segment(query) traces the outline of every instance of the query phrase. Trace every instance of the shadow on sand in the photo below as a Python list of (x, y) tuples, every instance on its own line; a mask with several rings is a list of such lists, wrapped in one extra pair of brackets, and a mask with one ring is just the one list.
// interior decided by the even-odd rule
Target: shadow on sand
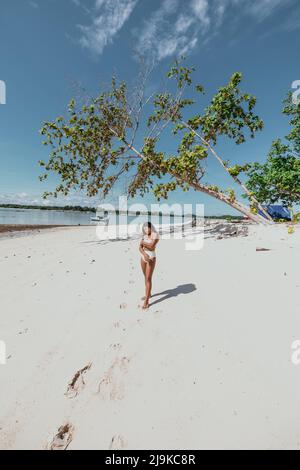
[(183, 285), (179, 285), (178, 287), (171, 289), (166, 290), (162, 292), (152, 295), (152, 297), (151, 298), (160, 296), (164, 296), (162, 298), (155, 300), (149, 304), (151, 307), (155, 305), (171, 298), (176, 297), (182, 294), (189, 294), (197, 290), (195, 284), (185, 284)]

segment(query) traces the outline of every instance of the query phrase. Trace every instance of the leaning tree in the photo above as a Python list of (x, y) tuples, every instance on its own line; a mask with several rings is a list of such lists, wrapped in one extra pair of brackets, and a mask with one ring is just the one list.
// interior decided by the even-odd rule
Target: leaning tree
[[(59, 175), (60, 181), (54, 192), (46, 192), (43, 197), (65, 195), (75, 189), (83, 190), (90, 196), (94, 196), (101, 192), (105, 197), (125, 174), (128, 181), (128, 193), (132, 198), (137, 194), (144, 195), (151, 190), (158, 199), (167, 198), (169, 193), (179, 188), (185, 191), (192, 189), (204, 193), (221, 201), (258, 223), (268, 223), (271, 219), (253, 193), (240, 181), (239, 174), (248, 169), (248, 165), (230, 165), (216, 152), (216, 147), (221, 137), (227, 137), (239, 145), (245, 142), (248, 134), (253, 139), (257, 131), (263, 129), (263, 122), (255, 113), (256, 98), (240, 90), (241, 74), (235, 73), (230, 79), (227, 85), (219, 89), (209, 104), (201, 113), (192, 114), (191, 105), (201, 106), (186, 96), (188, 90), (192, 89), (200, 96), (205, 92), (201, 85), (193, 86), (192, 77), (193, 69), (184, 66), (181, 61), (176, 61), (168, 74), (168, 79), (176, 81), (171, 91), (163, 91), (145, 99), (145, 75), (141, 77), (140, 84), (133, 94), (129, 93), (125, 82), (118, 83), (113, 77), (110, 87), (95, 98), (91, 98), (88, 104), (79, 105), (72, 99), (68, 108), (68, 118), (61, 116), (51, 122), (45, 122), (41, 130), (44, 139), (43, 144), (52, 148), (47, 162), (39, 161), (45, 172), (39, 179), (45, 180), (51, 171)], [(221, 166), (242, 189), (249, 199), (250, 207), (239, 201), (233, 188), (223, 190), (213, 184), (204, 183), (203, 179), (207, 172), (207, 158), (215, 158)], [(171, 155), (160, 148), (161, 136), (170, 131), (177, 144), (177, 151)], [(258, 211), (264, 213), (265, 217), (259, 216)]]

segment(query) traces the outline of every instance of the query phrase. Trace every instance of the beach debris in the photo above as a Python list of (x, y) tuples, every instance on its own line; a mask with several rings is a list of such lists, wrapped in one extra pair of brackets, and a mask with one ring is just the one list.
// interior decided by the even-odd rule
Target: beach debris
[(214, 238), (217, 240), (233, 237), (244, 237), (248, 236), (249, 227), (247, 223), (238, 221), (236, 223), (222, 220), (218, 220), (213, 222), (211, 221), (206, 221), (204, 228), (205, 232), (205, 236), (210, 238)]
[(50, 450), (66, 450), (72, 441), (73, 438), (74, 428), (70, 423), (66, 423), (66, 424), (61, 426), (58, 430), (57, 434), (54, 437), (50, 445)]
[(123, 436), (117, 435), (116, 435), (112, 437), (111, 442), (109, 448), (109, 450), (119, 450), (123, 449), (127, 447), (127, 443)]
[(24, 329), (24, 330), (19, 332), (19, 335), (26, 334), (28, 332), (28, 328)]
[(85, 385), (84, 375), (91, 369), (93, 363), (89, 363), (88, 365), (77, 371), (72, 379), (68, 385), (67, 391), (66, 391), (65, 395), (69, 398), (76, 398), (79, 393)]
[(270, 249), (261, 247), (257, 247), (256, 250), (258, 252), (265, 252), (272, 251)]
[(127, 304), (125, 303), (121, 303), (120, 305), (120, 309), (126, 309), (127, 308)]
[(122, 347), (120, 343), (116, 343), (114, 344), (110, 344), (110, 348), (114, 350), (120, 350)]

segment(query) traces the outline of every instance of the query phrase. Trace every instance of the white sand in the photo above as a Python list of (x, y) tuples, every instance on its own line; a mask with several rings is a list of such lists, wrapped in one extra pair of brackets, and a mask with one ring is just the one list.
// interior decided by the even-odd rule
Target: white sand
[[(95, 228), (80, 228), (54, 230), (28, 236), (0, 240), (0, 274), (1, 296), (0, 339), (6, 342), (8, 363), (0, 366), (0, 449), (42, 449), (48, 447), (60, 426), (69, 423), (73, 428), (69, 449), (125, 449), (300, 448), (300, 368), (291, 363), (291, 343), (300, 337), (300, 234), (288, 235), (285, 228), (259, 229), (249, 237), (223, 240), (206, 240), (202, 251), (185, 251), (184, 239), (160, 242), (157, 268), (154, 278), (154, 293), (170, 290), (169, 297), (159, 296), (152, 300), (163, 300), (144, 313), (137, 306), (144, 289), (136, 241), (100, 244), (95, 237)], [(75, 398), (64, 396), (69, 383), (77, 371), (91, 363), (91, 368), (86, 373)], [(256, 252), (257, 246), (271, 248), (270, 252)]]

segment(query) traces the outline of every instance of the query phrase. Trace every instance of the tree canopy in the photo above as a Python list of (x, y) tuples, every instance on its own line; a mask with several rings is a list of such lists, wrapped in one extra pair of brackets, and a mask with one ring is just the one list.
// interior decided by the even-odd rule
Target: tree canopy
[(291, 128), (289, 134), (285, 137), (285, 141), (278, 139), (274, 141), (267, 158), (266, 162), (262, 163), (257, 162), (250, 165), (247, 171), (248, 180), (246, 185), (249, 190), (254, 193), (259, 202), (269, 204), (280, 203), (287, 207), (291, 207), (296, 204), (300, 204), (300, 104), (294, 103), (290, 92), (284, 102), (283, 114), (289, 117), (289, 121)]
[[(239, 173), (248, 169), (243, 166), (236, 165), (232, 167), (216, 153), (215, 147), (221, 137), (226, 137), (239, 145), (245, 142), (248, 137), (254, 138), (256, 133), (263, 128), (263, 122), (255, 112), (256, 98), (240, 90), (242, 76), (239, 72), (233, 74), (226, 85), (220, 88), (212, 98), (208, 107), (201, 106), (201, 97), (204, 92), (203, 86), (198, 84), (194, 85), (192, 79), (193, 68), (185, 67), (181, 61), (176, 61), (168, 74), (169, 79), (175, 81), (175, 91), (165, 91), (146, 99), (143, 86), (137, 88), (132, 98), (125, 82), (119, 83), (114, 77), (109, 89), (102, 92), (87, 104), (79, 106), (74, 99), (69, 104), (67, 117), (60, 116), (53, 121), (45, 122), (41, 131), (45, 139), (43, 144), (52, 148), (47, 162), (39, 161), (45, 171), (40, 180), (46, 179), (50, 171), (59, 175), (61, 181), (53, 193), (45, 193), (45, 197), (51, 194), (55, 197), (60, 194), (66, 195), (73, 189), (83, 190), (91, 197), (101, 192), (105, 197), (123, 176), (128, 177), (128, 192), (129, 196), (142, 195), (152, 190), (157, 198), (167, 198), (170, 191), (180, 188), (185, 191), (192, 189), (205, 193), (233, 207), (240, 212), (258, 222), (265, 221), (262, 217), (253, 214), (247, 206), (237, 200), (234, 189), (222, 190), (214, 184), (202, 182), (206, 174), (208, 157), (216, 158), (223, 168), (245, 191), (252, 206), (261, 208), (258, 200), (241, 182), (238, 177)], [(171, 132), (177, 143), (177, 151), (172, 155), (160, 149), (160, 140), (163, 132)], [(185, 95), (192, 88), (200, 98), (197, 103)], [(196, 104), (202, 112), (193, 115), (191, 106)]]

